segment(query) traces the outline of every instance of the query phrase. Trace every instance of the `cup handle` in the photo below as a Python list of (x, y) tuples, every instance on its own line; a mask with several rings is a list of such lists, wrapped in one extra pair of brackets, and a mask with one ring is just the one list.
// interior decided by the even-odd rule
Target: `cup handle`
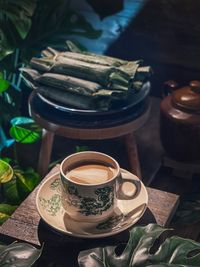
[[(121, 176), (120, 176), (118, 180), (118, 187), (117, 194), (117, 198), (121, 200), (128, 200), (135, 199), (139, 194), (141, 190), (141, 181), (127, 178), (123, 178), (123, 180)], [(126, 183), (132, 183), (134, 185), (135, 189), (135, 190), (129, 191), (129, 193), (127, 194), (125, 194), (123, 187), (125, 184)]]

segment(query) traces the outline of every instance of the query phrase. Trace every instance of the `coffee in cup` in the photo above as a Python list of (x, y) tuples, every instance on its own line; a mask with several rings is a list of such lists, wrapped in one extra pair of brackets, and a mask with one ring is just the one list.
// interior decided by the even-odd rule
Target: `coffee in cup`
[(102, 163), (89, 161), (91, 162), (84, 162), (73, 167), (68, 171), (67, 171), (65, 175), (71, 180), (74, 182), (85, 184), (100, 184), (110, 180), (111, 179), (115, 176), (116, 172), (116, 170), (111, 166)]
[[(139, 193), (141, 186), (140, 181), (131, 179), (122, 179), (119, 164), (111, 157), (103, 153), (92, 151), (86, 151), (73, 154), (64, 159), (60, 165), (61, 193), (62, 204), (67, 214), (77, 221), (94, 222), (103, 221), (112, 215), (118, 198), (131, 199), (135, 198)], [(134, 194), (130, 196), (124, 195), (122, 188), (122, 185), (126, 182), (130, 182), (134, 185), (136, 189)]]

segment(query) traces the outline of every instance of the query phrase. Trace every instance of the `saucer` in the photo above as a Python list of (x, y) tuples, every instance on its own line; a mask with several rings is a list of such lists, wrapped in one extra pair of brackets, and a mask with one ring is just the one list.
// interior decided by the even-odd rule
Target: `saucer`
[[(139, 194), (135, 199), (127, 200), (117, 200), (117, 204), (115, 209), (113, 215), (104, 221), (99, 223), (92, 223), (75, 221), (67, 214), (62, 206), (61, 201), (61, 195), (60, 180), (59, 173), (56, 173), (48, 178), (41, 186), (37, 194), (36, 199), (36, 203), (37, 209), (42, 219), (50, 226), (56, 230), (68, 235), (76, 237), (85, 238), (95, 238), (111, 236), (121, 232), (129, 228), (135, 224), (142, 216), (147, 208), (148, 200), (148, 196), (147, 191), (143, 183), (141, 181), (141, 190)], [(139, 180), (136, 176), (129, 172), (121, 168), (122, 178), (126, 178)], [(129, 183), (125, 183), (124, 189), (128, 195), (128, 191), (132, 190)]]

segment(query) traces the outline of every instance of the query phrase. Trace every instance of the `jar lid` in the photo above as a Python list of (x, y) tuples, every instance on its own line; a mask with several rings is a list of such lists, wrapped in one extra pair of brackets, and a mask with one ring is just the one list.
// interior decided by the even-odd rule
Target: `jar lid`
[(178, 108), (186, 110), (190, 112), (200, 112), (200, 81), (191, 81), (189, 85), (190, 86), (188, 86), (178, 89), (172, 93), (172, 100), (175, 105)]

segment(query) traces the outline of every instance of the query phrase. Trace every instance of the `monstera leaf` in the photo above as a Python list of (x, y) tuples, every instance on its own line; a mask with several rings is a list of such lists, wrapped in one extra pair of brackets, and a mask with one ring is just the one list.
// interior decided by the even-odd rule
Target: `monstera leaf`
[(35, 124), (33, 120), (31, 118), (21, 117), (16, 117), (11, 120), (12, 127), (10, 129), (10, 134), (12, 138), (21, 143), (33, 143), (37, 141), (41, 138), (42, 130), (39, 126)]
[(196, 250), (200, 250), (200, 243), (198, 243), (189, 239), (185, 239), (178, 237), (174, 236), (169, 238), (164, 241), (154, 253), (150, 251), (154, 244), (156, 240), (161, 234), (167, 230), (155, 224), (150, 224), (145, 227), (134, 227), (130, 232), (130, 237), (128, 242), (126, 246), (121, 255), (116, 255), (116, 247), (111, 247), (97, 248), (90, 250), (81, 252), (78, 257), (79, 265), (81, 267), (124, 267), (130, 266), (139, 267), (179, 267), (187, 267), (200, 266), (200, 253), (196, 253), (191, 256), (190, 253)]
[[(63, 49), (66, 39), (70, 36), (80, 36), (92, 39), (96, 39), (100, 37), (102, 33), (102, 31), (94, 28), (92, 24), (90, 24), (84, 16), (73, 10), (68, 7), (67, 1), (63, 0), (59, 0), (59, 5), (57, 1), (51, 2), (42, 0), (44, 1), (39, 2), (33, 18), (33, 22), (32, 27), (28, 36), (25, 43), (26, 49), (21, 51), (21, 56), (25, 61), (30, 60), (32, 56), (40, 55), (41, 50), (48, 46)], [(45, 22), (48, 21), (48, 24)]]
[(31, 25), (31, 18), (34, 12), (36, 5), (37, 0), (28, 1), (30, 0), (0, 0), (0, 8), (1, 12), (0, 21), (0, 60), (7, 55), (13, 52), (16, 47), (20, 47), (19, 46), (24, 38), (25, 39), (30, 29)]
[(174, 217), (174, 223), (183, 225), (187, 225), (194, 224), (200, 222), (200, 194), (198, 193), (192, 193), (190, 194), (186, 194), (181, 197), (181, 200), (177, 211)]
[(11, 60), (14, 61), (11, 57), (6, 63), (6, 59), (16, 48), (20, 48), (20, 59), (27, 63), (33, 55), (39, 55), (41, 50), (48, 45), (50, 46), (63, 47), (64, 40), (68, 39), (68, 35), (73, 35), (71, 34), (80, 35), (89, 38), (97, 38), (101, 35), (101, 31), (96, 29), (89, 23), (85, 17), (70, 9), (70, 1), (62, 0), (53, 1), (43, 0), (38, 1), (36, 0), (31, 1), (27, 0), (0, 0), (0, 8), (1, 12), (0, 21), (0, 60), (4, 59), (4, 67), (7, 69), (6, 65), (11, 65), (7, 63)]
[(31, 245), (26, 243), (19, 242), (15, 242), (7, 246), (5, 245), (0, 245), (0, 266), (11, 267), (15, 267), (13, 266), (20, 267), (31, 267), (37, 260), (40, 256), (42, 251), (42, 249), (37, 249)]

